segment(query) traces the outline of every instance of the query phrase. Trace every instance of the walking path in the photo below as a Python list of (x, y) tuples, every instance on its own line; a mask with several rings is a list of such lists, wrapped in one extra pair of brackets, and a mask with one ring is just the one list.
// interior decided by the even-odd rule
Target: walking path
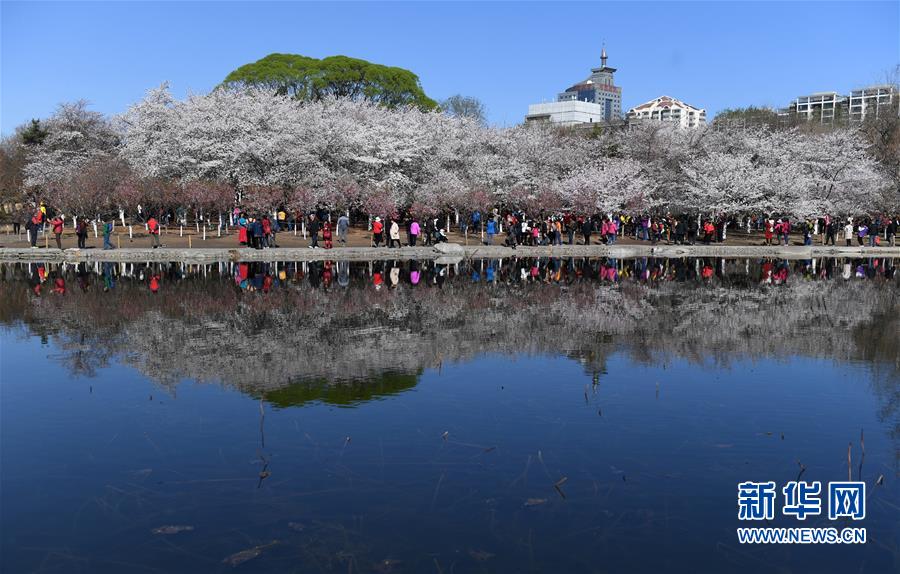
[(198, 262), (233, 261), (397, 260), (418, 259), (458, 260), (466, 258), (537, 257), (612, 257), (616, 258), (653, 257), (679, 258), (684, 257), (701, 257), (806, 259), (817, 257), (900, 257), (900, 247), (764, 246), (730, 245), (721, 244), (685, 246), (679, 245), (570, 245), (531, 247), (521, 246), (514, 250), (503, 246), (463, 245), (446, 243), (436, 247), (403, 247), (398, 249), (362, 247), (350, 247), (329, 249), (279, 248), (260, 250), (245, 248), (125, 248), (109, 250), (96, 249), (16, 248), (0, 248), (0, 262), (44, 261), (49, 262), (114, 261), (118, 262), (171, 261)]

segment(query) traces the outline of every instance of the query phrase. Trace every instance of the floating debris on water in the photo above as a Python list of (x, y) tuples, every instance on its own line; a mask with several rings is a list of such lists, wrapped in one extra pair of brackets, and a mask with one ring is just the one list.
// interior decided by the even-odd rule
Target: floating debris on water
[(526, 507), (532, 507), (541, 505), (546, 503), (548, 499), (540, 498), (528, 498), (523, 505)]
[(193, 531), (195, 527), (188, 525), (166, 525), (164, 526), (158, 527), (151, 530), (152, 533), (156, 535), (172, 535), (177, 534), (183, 532)]
[(884, 481), (884, 476), (885, 475), (881, 474), (876, 481), (876, 485), (880, 485), (879, 486), (883, 485)]
[(443, 440), (447, 440), (447, 439), (449, 435), (449, 431), (446, 431), (441, 434)]
[(277, 544), (278, 544), (278, 540), (274, 540), (267, 544), (261, 545), (235, 553), (225, 558), (222, 562), (231, 566), (234, 567), (260, 556), (264, 550)]

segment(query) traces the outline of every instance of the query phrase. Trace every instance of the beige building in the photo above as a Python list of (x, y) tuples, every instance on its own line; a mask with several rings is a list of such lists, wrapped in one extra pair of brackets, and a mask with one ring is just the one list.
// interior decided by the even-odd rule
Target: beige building
[(629, 122), (652, 121), (672, 122), (686, 128), (695, 128), (706, 124), (706, 110), (697, 108), (669, 96), (662, 96), (630, 109), (627, 115)]

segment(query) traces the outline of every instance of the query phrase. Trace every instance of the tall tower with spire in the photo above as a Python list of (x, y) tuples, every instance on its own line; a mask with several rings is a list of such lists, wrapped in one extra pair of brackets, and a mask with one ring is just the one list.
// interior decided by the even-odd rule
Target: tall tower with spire
[(607, 65), (608, 56), (604, 44), (601, 50), (601, 66), (597, 68), (592, 68), (590, 76), (585, 80), (572, 86), (558, 96), (556, 101), (584, 101), (601, 105), (603, 109), (602, 115), (606, 121), (614, 121), (622, 119), (621, 102), (621, 87), (614, 85), (614, 75), (616, 69)]

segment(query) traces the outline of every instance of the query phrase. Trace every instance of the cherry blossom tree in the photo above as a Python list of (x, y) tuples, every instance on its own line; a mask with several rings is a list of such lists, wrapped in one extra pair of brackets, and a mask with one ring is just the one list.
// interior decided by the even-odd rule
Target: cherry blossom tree
[(332, 97), (307, 102), (252, 89), (222, 88), (176, 100), (163, 83), (114, 120), (88, 110), (83, 102), (63, 105), (45, 124), (47, 136), (31, 155), (24, 172), (33, 197), (43, 196), (66, 210), (134, 209), (137, 203), (154, 208), (210, 212), (229, 209), (236, 197), (246, 209), (268, 212), (281, 207), (299, 211), (321, 208), (385, 215), (409, 209), (419, 215), (458, 214), (464, 217), (476, 209), (523, 208), (533, 213), (572, 209), (579, 212), (652, 211), (702, 212), (711, 214), (780, 213), (803, 217), (824, 213), (851, 213), (900, 208), (900, 193), (889, 181), (860, 132), (849, 128), (816, 134), (792, 130), (680, 129), (673, 125), (645, 123), (622, 130), (606, 130), (595, 137), (545, 125), (492, 128), (470, 119), (401, 106), (389, 109), (371, 102)]

